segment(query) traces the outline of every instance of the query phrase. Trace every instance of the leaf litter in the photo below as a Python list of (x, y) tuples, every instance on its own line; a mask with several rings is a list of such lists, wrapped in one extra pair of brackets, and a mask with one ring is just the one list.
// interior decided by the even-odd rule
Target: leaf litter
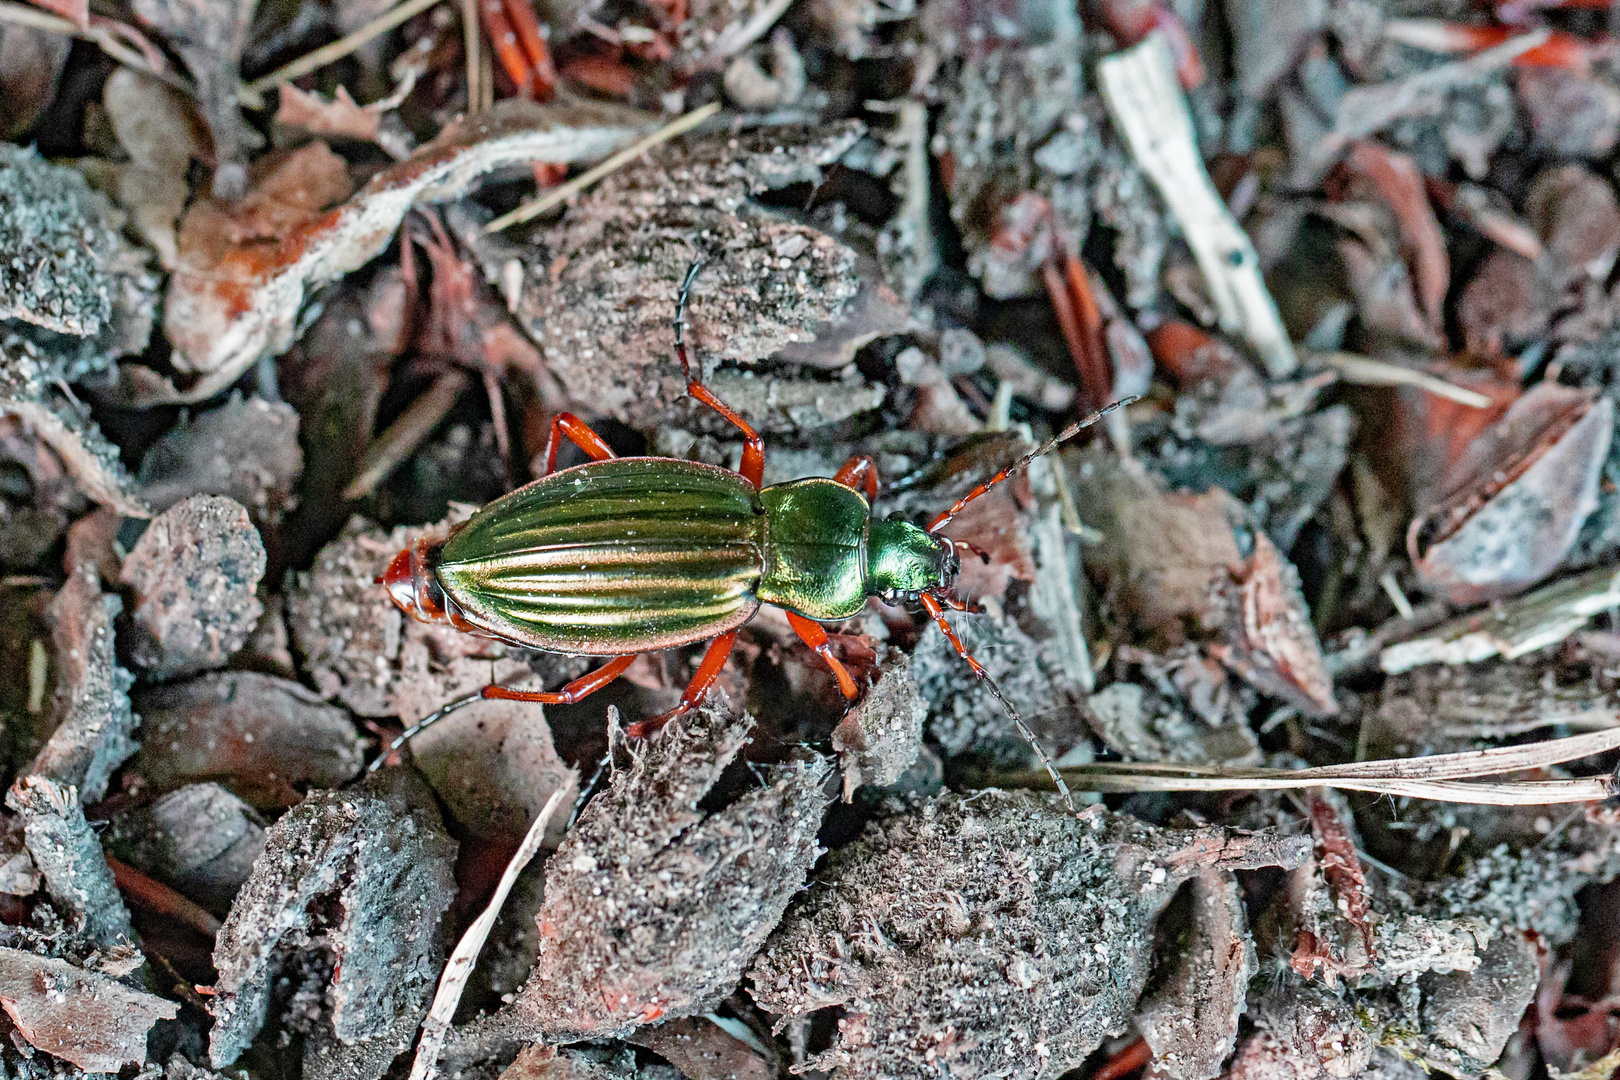
[[(1613, 964), (1620, 707), (1616, 401), (1619, 85), (1604, 15), (1579, 3), (1304, 2), (782, 3), (206, 3), (0, 4), (0, 594), (0, 756), (9, 786), (0, 821), (0, 1067), (8, 1075), (463, 1077), (1162, 1077), (1600, 1075), (1618, 1052)], [(879, 512), (922, 522), (1080, 413), (1126, 395), (1139, 399), (961, 514), (960, 634), (1088, 808), (1070, 813), (998, 701), (917, 613), (876, 601), (828, 635), (861, 690), (855, 707), (778, 612), (750, 622), (707, 705), (643, 742), (622, 726), (672, 707), (697, 657), (691, 648), (640, 659), (600, 696), (562, 707), (466, 698), (494, 681), (556, 687), (591, 665), (404, 619), (374, 580), (401, 547), (438, 536), (543, 469), (553, 420), (567, 410), (595, 425), (615, 451), (737, 466), (736, 431), (689, 401), (672, 345), (675, 291), (699, 261), (685, 332), (706, 383), (768, 437), (767, 479), (831, 474), (856, 453), (876, 462)], [(395, 733), (456, 701), (455, 712), (395, 749)]]

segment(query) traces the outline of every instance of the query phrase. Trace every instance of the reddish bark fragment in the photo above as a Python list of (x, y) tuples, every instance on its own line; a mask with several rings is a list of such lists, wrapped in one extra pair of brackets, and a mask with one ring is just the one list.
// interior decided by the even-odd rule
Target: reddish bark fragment
[(1347, 159), (1349, 167), (1372, 183), (1399, 222), (1406, 256), (1411, 265), (1421, 306), (1431, 326), (1438, 332), (1442, 327), (1444, 301), (1450, 285), (1450, 265), (1443, 234), (1428, 199), (1423, 175), (1410, 155), (1393, 151), (1374, 141), (1360, 140), (1352, 146)]
[(0, 946), (0, 1003), (23, 1039), (33, 1046), (93, 1073), (117, 1073), (127, 1064), (145, 1061), (147, 1033), (158, 1019), (173, 1019), (179, 1014), (179, 1004), (127, 987), (111, 978), (87, 971), (64, 961)]

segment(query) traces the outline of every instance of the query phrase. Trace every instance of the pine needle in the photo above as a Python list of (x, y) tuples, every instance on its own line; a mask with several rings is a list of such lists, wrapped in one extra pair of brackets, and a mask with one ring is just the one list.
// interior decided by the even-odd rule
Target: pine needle
[(485, 226), (485, 233), (493, 233), (524, 222), (572, 198), (587, 187), (655, 147), (695, 127), (719, 111), (720, 103), (712, 102), (690, 112), (612, 156), (590, 170), (497, 218)]
[[(1101, 792), (1189, 792), (1278, 790), (1320, 786), (1449, 802), (1489, 805), (1545, 805), (1602, 801), (1620, 792), (1614, 775), (1558, 780), (1482, 780), (1477, 778), (1540, 768), (1620, 749), (1620, 729), (1610, 729), (1526, 744), (1415, 758), (1375, 760), (1301, 769), (1256, 768), (1157, 763), (1100, 763), (1060, 769), (1070, 787)], [(1024, 786), (1050, 786), (1043, 772), (1031, 771), (1012, 778)]]

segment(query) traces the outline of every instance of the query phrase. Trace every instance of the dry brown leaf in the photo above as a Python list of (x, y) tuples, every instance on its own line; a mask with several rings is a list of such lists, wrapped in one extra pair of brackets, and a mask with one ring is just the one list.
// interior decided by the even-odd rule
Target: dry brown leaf
[[(220, 244), (219, 233), (199, 228), (197, 248), (186, 244), (192, 216), (215, 217), (223, 213), (216, 203), (199, 204), (182, 225), (180, 265), (170, 282), (165, 327), (176, 349), (175, 368), (203, 376), (187, 390), (178, 390), (153, 372), (126, 367), (126, 388), (143, 403), (200, 401), (228, 387), (262, 355), (277, 355), (291, 345), (306, 289), (360, 268), (387, 246), (407, 211), (415, 203), (453, 198), (491, 169), (536, 161), (573, 162), (602, 156), (632, 140), (641, 130), (639, 114), (596, 104), (540, 106), (512, 99), (472, 120), (453, 125), (408, 160), (381, 173), (342, 205), (271, 232), (276, 243)], [(297, 204), (306, 211), (313, 205), (306, 198)]]
[(1351, 169), (1371, 182), (1394, 214), (1400, 226), (1407, 257), (1410, 261), (1421, 307), (1431, 327), (1438, 331), (1442, 328), (1444, 301), (1450, 285), (1450, 265), (1443, 234), (1426, 193), (1424, 177), (1411, 155), (1393, 151), (1374, 141), (1361, 139), (1352, 146), (1346, 162)]
[[(1232, 495), (1217, 487), (1200, 494), (1162, 492), (1137, 464), (1090, 452), (1071, 474), (1086, 523), (1102, 530), (1105, 539), (1087, 559), (1140, 627), (1175, 642), (1190, 633), (1213, 636), (1206, 650), (1251, 683), (1316, 715), (1336, 712), (1332, 684), (1293, 569), (1266, 534), (1249, 526), (1247, 511)], [(1239, 543), (1251, 549), (1246, 557)]]
[(89, 0), (29, 0), (36, 6), (60, 15), (72, 21), (82, 29), (89, 26)]
[(205, 144), (186, 99), (160, 80), (121, 66), (106, 80), (102, 101), (121, 145), (132, 160), (117, 174), (116, 199), (130, 213), (133, 226), (157, 252), (164, 267), (173, 270), (177, 254), (176, 224), (190, 195), (187, 174), (192, 159), (205, 156)]
[(275, 118), (276, 123), (318, 135), (345, 137), (365, 141), (375, 141), (379, 133), (382, 111), (358, 105), (344, 86), (339, 85), (332, 100), (328, 100), (315, 93), (302, 91), (288, 82), (279, 86), (279, 105)]
[(1290, 701), (1313, 714), (1330, 715), (1338, 711), (1329, 674), (1299, 586), (1297, 573), (1263, 532), (1253, 532), (1254, 551), (1242, 565), (1230, 571), (1229, 581), (1217, 582), (1202, 618), (1207, 627), (1223, 630), (1223, 639), (1208, 646), (1209, 652), (1262, 690)]
[(134, 0), (134, 13), (143, 24), (162, 33), (190, 70), (196, 89), (196, 99), (213, 139), (214, 195), (227, 198), (239, 196), (246, 187), (245, 159), (247, 151), (258, 147), (261, 138), (242, 120), (238, 103), (239, 61), (258, 0)]
[(73, 39), (66, 35), (14, 24), (0, 25), (0, 119), (0, 138), (13, 138), (27, 132), (54, 97)]

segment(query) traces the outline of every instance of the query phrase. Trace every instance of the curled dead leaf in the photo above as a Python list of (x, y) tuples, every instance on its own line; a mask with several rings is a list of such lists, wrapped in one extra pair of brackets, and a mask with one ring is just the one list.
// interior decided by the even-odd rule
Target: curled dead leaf
[(1443, 496), (1415, 516), (1408, 530), (1407, 549), (1423, 585), (1453, 604), (1473, 604), (1515, 593), (1546, 578), (1559, 566), (1597, 502), (1597, 489), (1614, 430), (1613, 403), (1590, 392), (1542, 382), (1519, 398), (1501, 419), (1473, 442), (1448, 473)]
[(115, 192), (118, 202), (129, 212), (134, 229), (151, 244), (166, 268), (173, 269), (178, 251), (176, 225), (190, 194), (186, 176), (192, 160), (206, 156), (204, 133), (198, 130), (189, 104), (181, 94), (152, 76), (121, 66), (107, 80), (101, 98), (118, 139), (131, 160), (118, 173)]
[(13, 417), (57, 455), (88, 497), (129, 517), (151, 517), (151, 511), (131, 491), (131, 484), (117, 451), (81, 407), (47, 384), (44, 367), (27, 342), (14, 342), (18, 350), (9, 354), (0, 350), (0, 415)]
[(1088, 559), (1088, 568), (1099, 574), (1139, 628), (1176, 642), (1191, 634), (1206, 639), (1206, 651), (1255, 686), (1318, 716), (1337, 712), (1331, 681), (1294, 569), (1265, 533), (1251, 526), (1245, 506), (1218, 487), (1199, 494), (1163, 492), (1134, 462), (1121, 462), (1106, 454), (1089, 452), (1070, 473), (1087, 524), (1098, 528), (1105, 537)]

